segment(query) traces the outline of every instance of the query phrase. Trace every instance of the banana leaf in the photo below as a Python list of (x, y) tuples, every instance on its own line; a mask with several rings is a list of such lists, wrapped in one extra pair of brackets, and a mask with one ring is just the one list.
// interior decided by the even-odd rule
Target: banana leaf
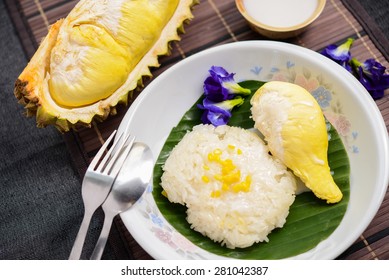
[[(310, 191), (297, 195), (283, 228), (273, 230), (268, 236), (269, 242), (258, 243), (243, 249), (229, 249), (191, 229), (186, 219), (186, 207), (181, 205), (169, 202), (167, 198), (162, 195), (162, 189), (160, 185), (162, 173), (162, 166), (173, 148), (192, 127), (201, 123), (200, 119), (202, 112), (196, 107), (197, 103), (202, 101), (202, 96), (187, 112), (172, 130), (161, 151), (154, 168), (153, 181), (153, 196), (158, 207), (165, 219), (179, 232), (196, 245), (214, 254), (237, 259), (281, 259), (295, 256), (310, 250), (330, 236), (340, 223), (346, 211), (349, 199), (350, 188), (349, 179), (350, 172), (348, 155), (340, 138), (334, 127), (330, 126), (329, 134), (331, 135), (329, 142), (328, 157), (334, 180), (343, 192), (343, 199), (338, 204), (328, 204), (314, 196)], [(240, 107), (234, 108), (233, 113), (228, 125), (241, 127), (247, 129), (252, 128), (254, 124), (251, 118), (250, 106), (250, 95)], [(240, 83), (243, 87), (248, 88), (254, 93), (263, 83), (259, 81), (247, 81)]]

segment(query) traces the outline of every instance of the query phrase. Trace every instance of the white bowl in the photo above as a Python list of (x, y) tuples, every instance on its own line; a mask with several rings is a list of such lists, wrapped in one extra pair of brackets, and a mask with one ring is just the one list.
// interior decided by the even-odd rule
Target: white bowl
[[(389, 180), (389, 158), (388, 133), (382, 117), (375, 103), (363, 86), (347, 71), (332, 61), (311, 50), (285, 43), (266, 41), (249, 41), (228, 44), (212, 48), (193, 55), (171, 67), (150, 83), (130, 107), (118, 130), (125, 130), (150, 146), (156, 159), (171, 129), (177, 124), (185, 112), (192, 106), (202, 93), (202, 85), (211, 65), (222, 66), (232, 72), (236, 73), (235, 80), (285, 80), (298, 83), (310, 90), (321, 86), (328, 91), (327, 104), (322, 104), (323, 111), (334, 123), (338, 122), (337, 129), (347, 150), (350, 161), (350, 200), (343, 220), (331, 235), (311, 250), (292, 259), (334, 259), (350, 246), (365, 230), (378, 210), (386, 192)], [(123, 222), (138, 243), (155, 259), (183, 259), (187, 258), (220, 259), (224, 258), (201, 249), (187, 240), (168, 223), (161, 214), (153, 199), (150, 186), (149, 190), (133, 208), (121, 215)]]

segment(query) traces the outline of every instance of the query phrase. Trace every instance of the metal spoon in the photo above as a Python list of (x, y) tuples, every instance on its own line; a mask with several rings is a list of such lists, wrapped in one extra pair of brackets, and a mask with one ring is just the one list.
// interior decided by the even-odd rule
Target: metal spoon
[(100, 235), (91, 257), (92, 260), (96, 260), (101, 259), (109, 234), (113, 219), (116, 215), (127, 210), (141, 197), (149, 183), (153, 168), (153, 159), (151, 151), (149, 147), (143, 143), (135, 142), (125, 161), (123, 166), (115, 181), (111, 191), (102, 206), (105, 216), (103, 227)]

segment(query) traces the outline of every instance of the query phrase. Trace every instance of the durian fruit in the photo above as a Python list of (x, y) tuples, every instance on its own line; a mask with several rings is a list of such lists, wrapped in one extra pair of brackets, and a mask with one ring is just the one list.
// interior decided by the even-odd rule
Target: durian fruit
[(325, 200), (329, 203), (334, 203), (339, 202), (342, 198), (342, 192), (333, 180), (328, 162), (328, 137), (324, 115), (319, 105), (313, 96), (303, 88), (297, 85), (291, 83), (275, 81), (271, 81), (266, 83), (258, 89), (251, 99), (252, 110), (252, 116), (255, 123), (255, 127), (264, 135), (265, 139), (268, 143), (269, 151), (289, 168), (293, 171), (318, 198)]
[(65, 19), (61, 19), (51, 26), (47, 35), (32, 58), (15, 83), (14, 93), (19, 102), (25, 106), (28, 116), (36, 115), (37, 127), (43, 127), (54, 124), (62, 133), (80, 125), (89, 126), (94, 119), (103, 120), (110, 114), (116, 114), (115, 106), (119, 103), (127, 104), (129, 97), (138, 86), (142, 86), (142, 77), (151, 76), (150, 67), (159, 67), (158, 56), (169, 54), (169, 41), (179, 40), (179, 31), (183, 32), (183, 24), (194, 17), (190, 8), (199, 2), (195, 0), (80, 0)]

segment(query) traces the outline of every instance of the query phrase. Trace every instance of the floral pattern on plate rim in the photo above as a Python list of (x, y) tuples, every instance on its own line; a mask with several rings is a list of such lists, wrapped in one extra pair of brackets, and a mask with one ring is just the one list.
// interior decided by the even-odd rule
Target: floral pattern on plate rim
[(153, 198), (152, 191), (153, 187), (150, 183), (145, 193), (137, 202), (137, 204), (141, 204), (137, 209), (141, 214), (145, 218), (149, 225), (149, 229), (159, 241), (167, 245), (179, 255), (186, 259), (206, 259), (200, 251), (200, 248), (195, 245), (187, 239), (182, 235), (164, 219), (155, 202)]
[[(335, 128), (341, 137), (346, 149), (353, 153), (358, 154), (359, 150), (355, 143), (358, 137), (358, 132), (351, 129), (351, 123), (342, 112), (342, 106), (336, 98), (336, 94), (332, 89), (330, 84), (325, 82), (321, 75), (315, 76), (311, 73), (309, 69), (304, 68), (299, 71), (295, 63), (291, 61), (287, 61), (284, 68), (276, 67), (271, 67), (268, 74), (265, 76), (265, 80), (275, 80), (289, 82), (297, 84), (309, 91), (315, 98), (321, 107), (326, 118)], [(149, 185), (145, 193), (137, 202), (138, 206), (137, 209), (140, 213), (148, 222), (150, 230), (159, 241), (166, 244), (180, 256), (186, 259), (206, 259), (201, 249), (189, 241), (165, 220), (156, 205), (152, 195), (152, 185)], [(258, 65), (250, 69), (250, 72), (258, 76), (260, 75), (264, 68)]]

